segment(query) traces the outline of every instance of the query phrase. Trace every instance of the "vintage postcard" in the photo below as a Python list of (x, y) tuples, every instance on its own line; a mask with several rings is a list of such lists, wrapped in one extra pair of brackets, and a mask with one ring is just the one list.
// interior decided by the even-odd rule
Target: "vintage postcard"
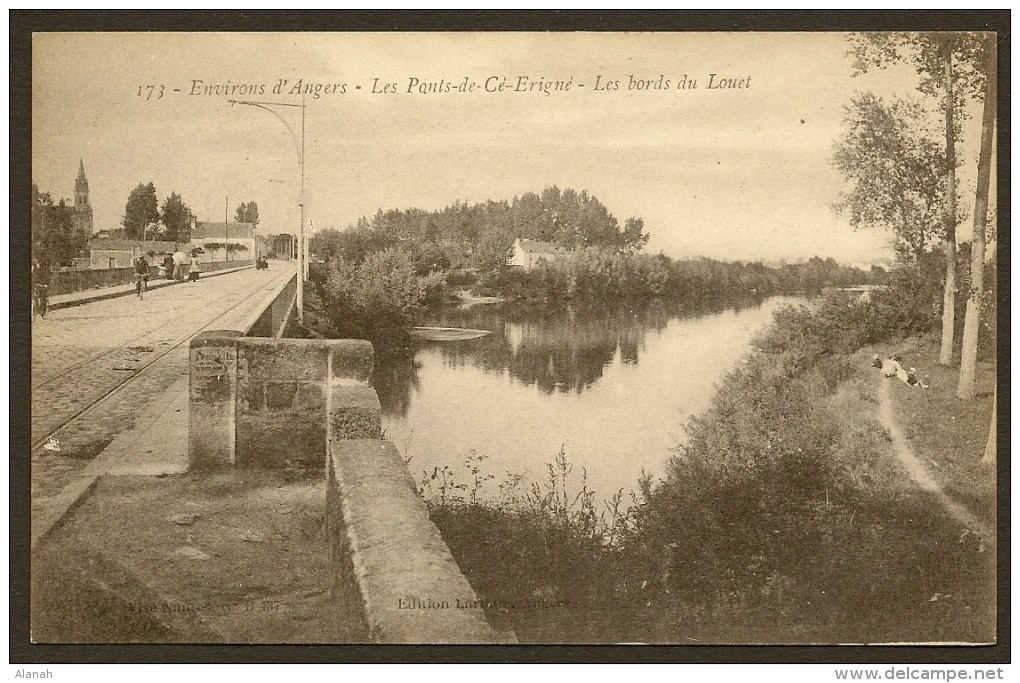
[(31, 639), (33, 643), (367, 644), (990, 645), (997, 643), (997, 519), (998, 33), (904, 32), (37, 32), (31, 38)]

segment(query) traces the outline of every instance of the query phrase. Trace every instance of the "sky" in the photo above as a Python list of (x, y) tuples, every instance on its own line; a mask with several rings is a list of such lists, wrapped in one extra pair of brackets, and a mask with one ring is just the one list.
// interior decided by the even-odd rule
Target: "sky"
[[(80, 158), (88, 175), (95, 230), (119, 227), (129, 192), (140, 183), (154, 182), (160, 201), (176, 190), (200, 220), (221, 221), (244, 200), (259, 203), (262, 232), (296, 232), (299, 223), (301, 108), (275, 107), (278, 117), (261, 108), (229, 104), (229, 99), (301, 105), (297, 84), (321, 88), (304, 96), (305, 179), (310, 231), (346, 227), (380, 209), (440, 209), (452, 203), (507, 199), (552, 185), (589, 191), (620, 221), (640, 216), (652, 238), (645, 250), (670, 256), (794, 261), (816, 255), (863, 265), (893, 258), (888, 233), (855, 230), (831, 208), (844, 184), (831, 164), (832, 148), (842, 129), (843, 108), (857, 90), (916, 98), (916, 74), (905, 66), (853, 77), (843, 33), (45, 33), (33, 38), (32, 181), (55, 197), (72, 198)], [(975, 106), (961, 145), (963, 203), (972, 207), (980, 113)], [(710, 79), (739, 87), (709, 89)], [(969, 237), (969, 225), (960, 226), (960, 238)], [(456, 90), (465, 81), (474, 92)]]

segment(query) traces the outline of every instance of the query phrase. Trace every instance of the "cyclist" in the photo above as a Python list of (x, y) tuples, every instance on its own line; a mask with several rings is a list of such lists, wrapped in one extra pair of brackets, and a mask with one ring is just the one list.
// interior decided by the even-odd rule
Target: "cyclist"
[(148, 263), (143, 254), (139, 256), (135, 263), (135, 281), (137, 294), (139, 298), (143, 298), (144, 293), (147, 289), (148, 271)]
[(32, 278), (32, 301), (33, 307), (32, 316), (34, 321), (36, 315), (40, 315), (44, 320), (48, 311), (48, 289), (50, 278), (50, 269), (44, 264), (39, 261), (35, 261), (32, 266), (31, 272)]

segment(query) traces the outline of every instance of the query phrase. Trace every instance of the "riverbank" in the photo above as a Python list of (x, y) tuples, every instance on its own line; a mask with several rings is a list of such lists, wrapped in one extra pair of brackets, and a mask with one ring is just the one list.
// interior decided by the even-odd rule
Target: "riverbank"
[[(994, 525), (996, 517), (996, 495), (995, 466), (980, 462), (987, 442), (996, 380), (996, 365), (988, 360), (977, 363), (975, 401), (963, 401), (956, 397), (959, 366), (938, 366), (938, 340), (931, 336), (908, 338), (890, 350), (903, 358), (902, 364), (905, 368), (916, 367), (923, 381), (931, 387), (926, 391), (911, 391), (900, 384), (893, 383), (893, 411), (908, 441), (925, 460), (925, 465), (933, 478), (945, 492), (977, 515), (985, 523)], [(874, 353), (880, 353), (890, 347), (874, 347)]]
[[(782, 314), (739, 368), (724, 378), (710, 408), (688, 425), (689, 439), (678, 449), (662, 482), (634, 482), (639, 492), (632, 501), (617, 498), (604, 508), (577, 475), (570, 476), (569, 452), (550, 466), (549, 480), (522, 492), (513, 476), (502, 483), (498, 500), (480, 501), (473, 495), (450, 501), (454, 469), (442, 474), (445, 504), (433, 497), (433, 517), (479, 597), (492, 603), (492, 622), (507, 621), (522, 642), (818, 643), (939, 642), (991, 643), (995, 632), (995, 472), (979, 463), (988, 429), (994, 373), (991, 363), (979, 368), (979, 400), (965, 403), (955, 398), (955, 369), (934, 367), (937, 344), (933, 336), (915, 336), (862, 345), (873, 333), (871, 303), (842, 304), (813, 313), (797, 308)], [(897, 353), (932, 386), (927, 390), (911, 388), (869, 366), (872, 354)], [(898, 452), (906, 444), (937, 486), (921, 486)], [(883, 420), (883, 401), (903, 438), (898, 440)], [(545, 609), (512, 609), (526, 598), (544, 601)], [(474, 483), (485, 472), (473, 462)], [(473, 488), (468, 476), (460, 494)]]

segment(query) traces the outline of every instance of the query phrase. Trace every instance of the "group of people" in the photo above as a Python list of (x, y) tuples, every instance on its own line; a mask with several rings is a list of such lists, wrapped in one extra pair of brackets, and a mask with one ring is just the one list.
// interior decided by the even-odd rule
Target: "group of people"
[[(190, 257), (184, 251), (178, 250), (173, 254), (167, 254), (159, 264), (159, 277), (170, 280), (185, 280), (185, 273), (190, 282), (198, 281), (201, 270), (200, 261), (197, 250), (193, 250)], [(143, 298), (149, 278), (149, 263), (144, 254), (140, 254), (135, 260), (134, 267), (136, 291), (139, 298)]]
[(258, 256), (255, 261), (255, 270), (265, 270), (269, 268), (268, 259), (266, 256)]
[(166, 255), (160, 264), (159, 276), (163, 279), (184, 280), (186, 273), (190, 282), (198, 280), (201, 268), (197, 249), (193, 250), (190, 257), (183, 250), (178, 250), (174, 253)]
[(886, 377), (895, 377), (909, 386), (927, 389), (928, 385), (924, 384), (916, 375), (916, 368), (910, 366), (909, 370), (904, 370), (900, 363), (901, 357), (892, 355), (883, 360), (878, 354), (873, 354), (872, 367), (880, 369)]

